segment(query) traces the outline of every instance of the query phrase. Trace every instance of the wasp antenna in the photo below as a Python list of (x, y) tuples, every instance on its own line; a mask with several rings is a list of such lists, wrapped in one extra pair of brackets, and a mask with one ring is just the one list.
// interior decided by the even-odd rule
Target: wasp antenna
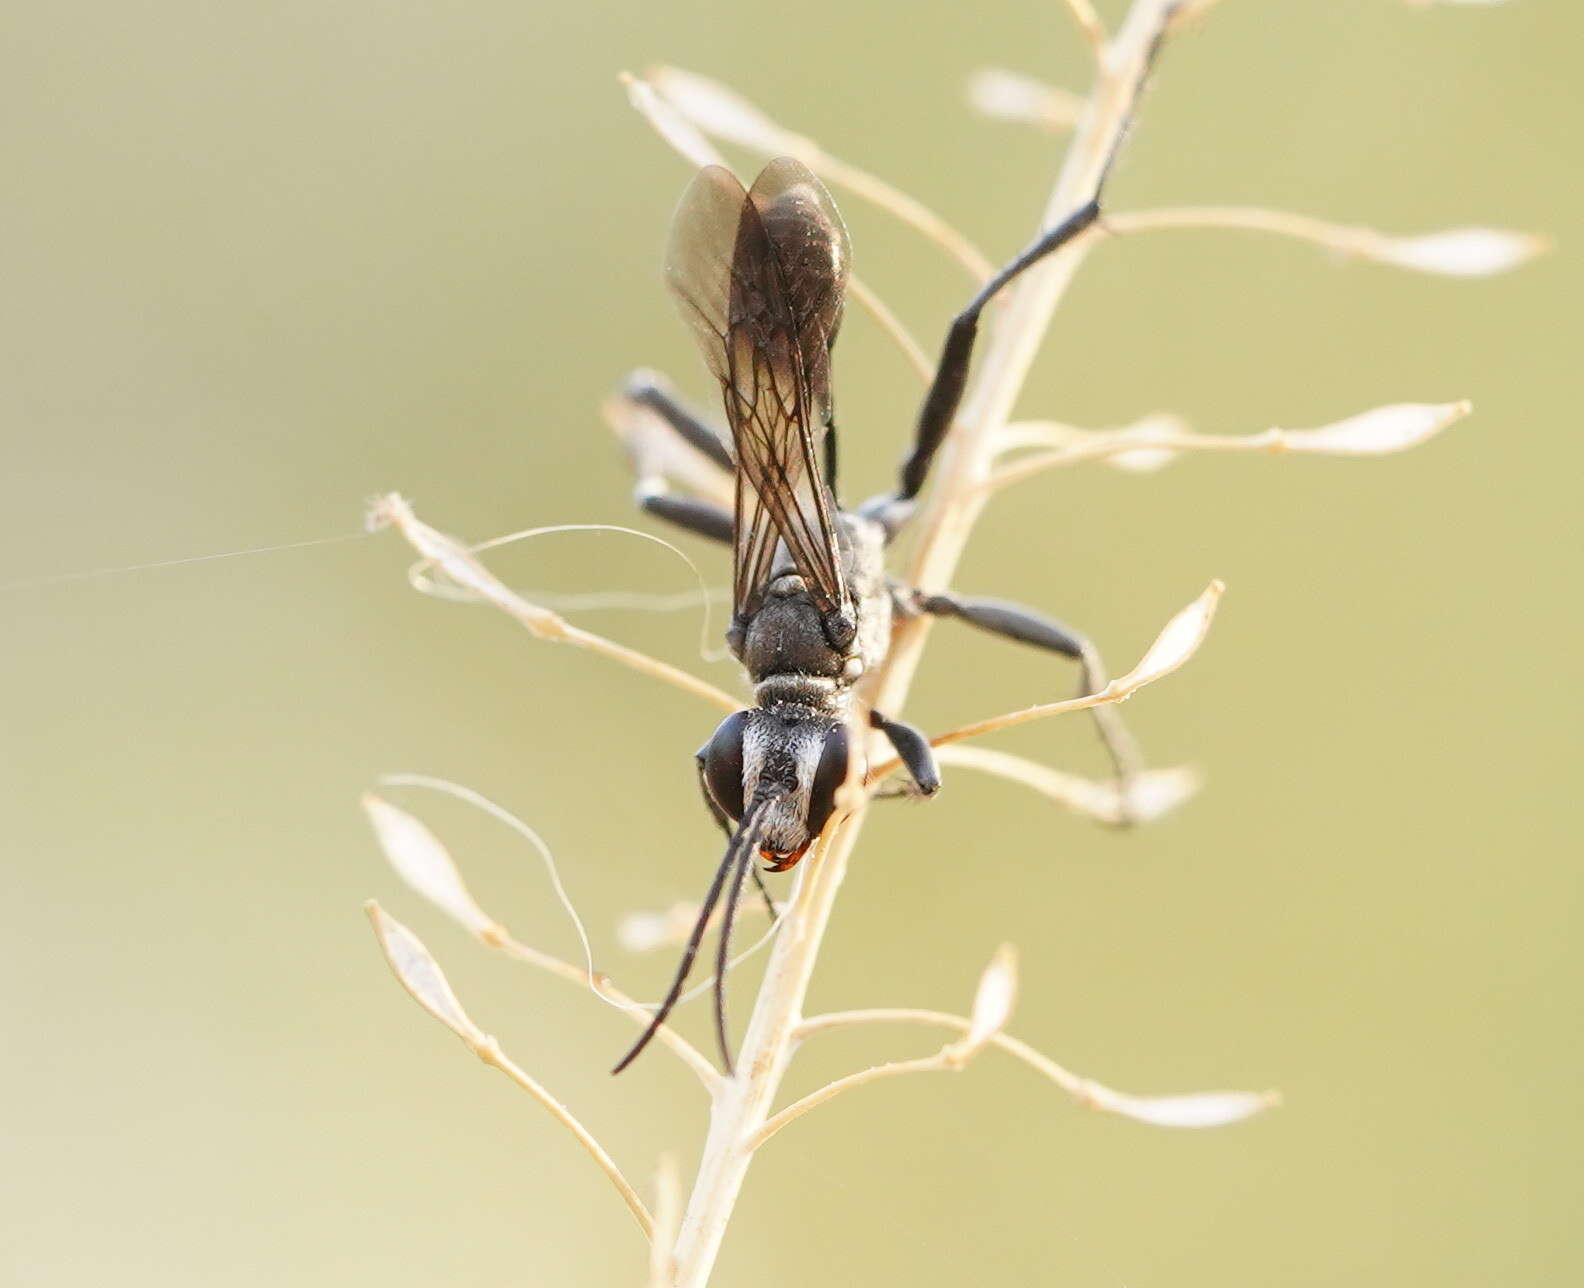
[[(613, 1075), (620, 1073), (641, 1054), (671, 1013), (680, 997), (697, 955), (705, 930), (730, 873), (735, 872), (732, 903), (735, 899), (759, 836), (769, 800), (759, 799), (746, 813), (730, 840), (701, 906), (698, 917), (691, 931), (671, 987), (655, 1014), (637, 1041), (612, 1070)], [(732, 1063), (726, 1051), (720, 974), (718, 970), (716, 982), (717, 1023), (728, 1074), (732, 1073)], [(723, 942), (728, 929), (731, 906), (729, 902), (727, 926), (723, 930)]]
[[(737, 856), (722, 914), (722, 924), (718, 938), (715, 975), (713, 991), (717, 1040), (725, 1071), (728, 1077), (733, 1077), (735, 1073), (728, 1036), (725, 1009), (725, 978), (729, 961), (731, 935), (742, 888), (748, 869), (752, 863), (757, 839), (755, 843), (741, 846)], [(740, 831), (745, 835), (748, 829), (745, 825)]]

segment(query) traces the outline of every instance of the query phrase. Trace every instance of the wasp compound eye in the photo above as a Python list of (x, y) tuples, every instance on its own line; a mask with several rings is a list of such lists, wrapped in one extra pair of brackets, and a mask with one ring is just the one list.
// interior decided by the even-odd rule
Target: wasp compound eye
[(816, 836), (822, 831), (835, 807), (835, 794), (847, 777), (850, 755), (850, 740), (846, 724), (837, 724), (827, 733), (823, 749), (810, 786), (808, 812), (806, 823), (809, 836)]
[(743, 813), (743, 764), (744, 760), (743, 739), (749, 718), (749, 711), (740, 711), (724, 719), (700, 754), (705, 784), (717, 805), (733, 820), (740, 819)]

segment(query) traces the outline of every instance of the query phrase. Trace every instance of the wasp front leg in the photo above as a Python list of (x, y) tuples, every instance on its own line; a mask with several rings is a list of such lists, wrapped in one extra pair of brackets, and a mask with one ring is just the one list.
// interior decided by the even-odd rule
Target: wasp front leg
[(879, 712), (871, 709), (869, 719), (871, 726), (885, 736), (911, 777), (919, 793), (925, 796), (933, 796), (941, 786), (939, 769), (928, 739), (917, 729), (905, 723), (888, 719)]

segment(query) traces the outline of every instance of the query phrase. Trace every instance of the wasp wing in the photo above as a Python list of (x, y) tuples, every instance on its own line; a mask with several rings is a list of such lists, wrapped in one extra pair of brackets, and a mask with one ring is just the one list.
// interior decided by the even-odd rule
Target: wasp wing
[(701, 169), (684, 194), (674, 218), (666, 260), (666, 279), (722, 390), (736, 461), (734, 544), (734, 609), (750, 615), (757, 607), (782, 542), (821, 611), (850, 611), (850, 596), (843, 578), (834, 520), (835, 502), (820, 472), (821, 449), (831, 418), (830, 351), (840, 322), (849, 262), (846, 230), (830, 196), (811, 172), (790, 157), (769, 163), (748, 192), (725, 167)]

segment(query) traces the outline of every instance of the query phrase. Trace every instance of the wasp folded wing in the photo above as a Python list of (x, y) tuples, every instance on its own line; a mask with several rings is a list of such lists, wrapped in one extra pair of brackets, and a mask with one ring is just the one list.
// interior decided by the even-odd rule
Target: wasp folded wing
[(846, 230), (829, 194), (807, 168), (789, 157), (767, 164), (749, 192), (722, 166), (700, 170), (683, 196), (673, 222), (666, 262), (666, 280), (722, 388), (737, 468), (734, 538), (734, 608), (740, 615), (757, 609), (782, 541), (821, 610), (850, 611), (834, 523), (835, 502), (820, 471), (821, 449), (831, 419), (830, 352), (841, 318), (849, 258)]

